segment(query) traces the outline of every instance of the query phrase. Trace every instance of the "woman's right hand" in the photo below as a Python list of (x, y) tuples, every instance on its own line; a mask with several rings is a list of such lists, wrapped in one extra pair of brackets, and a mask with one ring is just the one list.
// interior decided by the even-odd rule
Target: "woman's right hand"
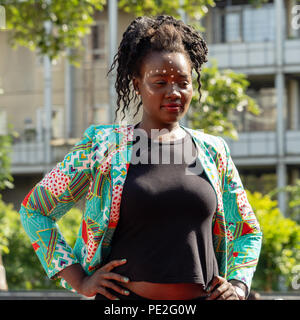
[(109, 280), (114, 280), (123, 283), (128, 283), (129, 279), (118, 274), (111, 272), (112, 269), (116, 267), (124, 264), (127, 262), (125, 258), (121, 260), (114, 260), (108, 263), (94, 272), (91, 276), (85, 276), (82, 280), (80, 288), (80, 293), (88, 297), (95, 296), (98, 292), (111, 300), (117, 300), (119, 299), (109, 292), (106, 288), (112, 289), (124, 295), (128, 295), (129, 291), (118, 286), (113, 282)]

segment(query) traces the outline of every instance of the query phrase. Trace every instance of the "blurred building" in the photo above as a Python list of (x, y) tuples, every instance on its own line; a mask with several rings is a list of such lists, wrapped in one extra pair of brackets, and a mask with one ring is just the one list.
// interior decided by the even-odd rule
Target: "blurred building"
[[(297, 5), (295, 0), (272, 0), (258, 8), (249, 5), (249, 1), (229, 1), (217, 1), (216, 7), (210, 10), (201, 23), (206, 28), (205, 35), (209, 48), (209, 59), (216, 59), (220, 69), (230, 69), (247, 74), (250, 83), (249, 94), (258, 101), (262, 112), (257, 118), (241, 109), (231, 117), (239, 131), (239, 141), (228, 141), (232, 155), (247, 188), (264, 192), (291, 183), (300, 176), (300, 57), (300, 32), (292, 23), (294, 15), (292, 8)], [(3, 192), (4, 199), (18, 206), (27, 192), (49, 169), (45, 163), (44, 140), (44, 67), (42, 59), (27, 49), (12, 50), (8, 44), (8, 32), (0, 32), (0, 87), (4, 91), (0, 97), (0, 132), (5, 131), (6, 123), (13, 123), (15, 130), (21, 135), (14, 141), (12, 171), (14, 176), (16, 189)], [(53, 62), (52, 67), (53, 88), (52, 137), (52, 166), (62, 159), (65, 154), (80, 137), (85, 129), (92, 123), (105, 124), (112, 122), (109, 106), (109, 85), (106, 75), (110, 59), (109, 52), (108, 14), (105, 10), (96, 14), (95, 24), (91, 29), (91, 34), (84, 39), (85, 52), (79, 69), (72, 66), (63, 58)], [(118, 22), (118, 37), (119, 41), (132, 16), (119, 11)], [(281, 210), (285, 209), (285, 197), (282, 193), (279, 198)]]
[[(62, 57), (52, 63), (52, 114), (51, 165), (47, 164), (45, 156), (45, 142), (46, 138), (45, 127), (46, 120), (44, 102), (45, 71), (43, 57), (25, 48), (12, 49), (8, 44), (9, 32), (0, 30), (0, 89), (0, 134), (6, 133), (8, 123), (12, 124), (14, 129), (20, 136), (14, 140), (12, 156), (12, 172), (14, 179), (15, 189), (1, 192), (5, 201), (13, 203), (17, 210), (29, 190), (39, 181), (48, 170), (61, 160), (74, 144), (81, 138), (84, 131), (90, 124), (107, 124), (112, 122), (109, 110), (109, 83), (106, 75), (109, 68), (109, 36), (108, 9), (96, 13), (94, 24), (91, 28), (91, 33), (83, 39), (85, 50), (79, 67), (72, 66), (66, 58)], [(118, 43), (125, 29), (133, 17), (122, 12), (118, 12)]]
[[(265, 192), (277, 187), (283, 187), (292, 183), (300, 177), (300, 53), (300, 24), (300, 18), (296, 19), (296, 0), (278, 0), (270, 1), (258, 8), (249, 5), (249, 1), (218, 1), (216, 7), (210, 10), (203, 23), (206, 29), (206, 37), (209, 49), (209, 59), (215, 58), (220, 69), (232, 69), (236, 72), (246, 74), (250, 83), (248, 94), (256, 99), (261, 109), (261, 113), (258, 117), (247, 113), (242, 108), (233, 115), (232, 119), (239, 131), (239, 141), (228, 141), (233, 158), (242, 176), (245, 186), (250, 189)], [(285, 193), (280, 193), (279, 198), (279, 206), (285, 214), (286, 202)]]

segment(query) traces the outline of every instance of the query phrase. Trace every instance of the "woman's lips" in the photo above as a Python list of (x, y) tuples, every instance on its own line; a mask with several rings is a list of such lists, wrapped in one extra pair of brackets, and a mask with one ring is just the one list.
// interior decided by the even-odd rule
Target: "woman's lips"
[(178, 104), (165, 104), (167, 105), (162, 105), (162, 108), (166, 109), (167, 111), (174, 112), (180, 112), (180, 111), (182, 108), (182, 106)]

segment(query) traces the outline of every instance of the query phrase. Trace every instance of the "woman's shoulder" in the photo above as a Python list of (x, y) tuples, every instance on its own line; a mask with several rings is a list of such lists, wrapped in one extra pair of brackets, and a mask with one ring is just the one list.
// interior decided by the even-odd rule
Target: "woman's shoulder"
[(109, 124), (105, 124), (97, 125), (95, 124), (90, 126), (85, 130), (84, 135), (86, 137), (92, 140), (96, 139), (98, 141), (105, 140), (109, 138), (110, 137), (120, 134), (126, 135), (127, 134), (131, 134), (134, 125)]
[(226, 143), (222, 137), (206, 133), (202, 129), (198, 129), (184, 128), (187, 129), (190, 133), (196, 140), (197, 141), (204, 144), (207, 148), (214, 148), (217, 150), (222, 150), (226, 147)]

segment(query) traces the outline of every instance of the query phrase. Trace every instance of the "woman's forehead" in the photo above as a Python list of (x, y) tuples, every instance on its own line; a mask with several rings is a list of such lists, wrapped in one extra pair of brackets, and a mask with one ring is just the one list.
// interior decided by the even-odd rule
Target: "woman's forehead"
[(177, 72), (190, 73), (191, 69), (190, 61), (189, 60), (184, 53), (176, 52), (156, 52), (156, 51), (148, 54), (143, 61), (141, 67), (141, 72), (149, 72), (153, 73), (160, 72)]

